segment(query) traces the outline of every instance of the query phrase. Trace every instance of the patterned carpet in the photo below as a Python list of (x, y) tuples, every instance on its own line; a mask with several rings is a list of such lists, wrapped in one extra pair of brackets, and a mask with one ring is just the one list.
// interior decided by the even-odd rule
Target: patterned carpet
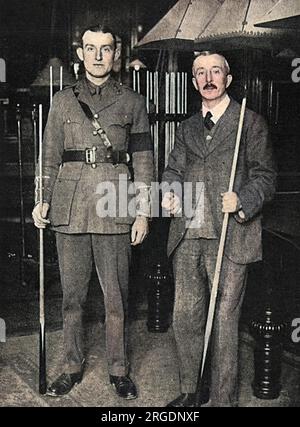
[[(149, 333), (144, 319), (131, 322), (130, 331), (130, 345), (131, 375), (138, 387), (139, 393), (139, 399), (132, 401), (124, 401), (115, 395), (109, 383), (105, 356), (104, 335), (104, 329), (101, 323), (87, 324), (86, 337), (87, 365), (82, 383), (74, 388), (67, 396), (60, 398), (42, 397), (37, 393), (38, 381), (38, 339), (37, 335), (9, 338), (5, 344), (0, 343), (0, 406), (17, 407), (23, 407), (27, 406), (38, 407), (46, 406), (57, 407), (163, 407), (179, 394), (179, 381), (173, 333), (171, 328), (165, 333)], [(247, 335), (242, 334), (242, 342), (240, 356), (240, 387), (239, 406), (246, 407), (283, 407), (300, 406), (299, 394), (300, 374), (299, 367), (292, 366), (291, 361), (283, 363), (282, 384), (282, 389), (280, 397), (274, 400), (261, 400), (254, 397), (252, 393), (251, 384), (253, 377), (253, 353), (251, 341)], [(61, 330), (47, 333), (47, 372), (48, 382), (54, 380), (61, 371), (62, 337)]]

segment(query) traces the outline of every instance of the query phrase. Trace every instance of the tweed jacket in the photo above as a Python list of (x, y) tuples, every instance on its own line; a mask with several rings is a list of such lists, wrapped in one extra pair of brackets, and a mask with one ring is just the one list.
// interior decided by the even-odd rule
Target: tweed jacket
[[(260, 260), (262, 256), (261, 227), (261, 212), (264, 201), (270, 201), (275, 191), (276, 170), (267, 126), (263, 118), (251, 110), (246, 109), (234, 186), (234, 190), (240, 199), (245, 216), (245, 220), (241, 221), (237, 215), (231, 214), (229, 220), (225, 250), (225, 254), (235, 263), (246, 264)], [(216, 130), (210, 142), (204, 140), (202, 112), (198, 113), (181, 123), (178, 129), (174, 148), (169, 157), (168, 165), (163, 175), (163, 181), (170, 183), (176, 181), (183, 182), (202, 182), (210, 205), (211, 218), (216, 236), (220, 238), (223, 216), (222, 212), (221, 193), (228, 191), (229, 181), (240, 113), (240, 105), (231, 98), (229, 106), (218, 122)], [(168, 244), (168, 254), (171, 255), (185, 235), (190, 220), (183, 215), (171, 219)]]
[[(69, 87), (56, 93), (49, 113), (43, 140), (43, 171), (44, 201), (50, 204), (49, 218), (53, 229), (60, 232), (69, 233), (102, 233), (106, 234), (127, 232), (135, 217), (124, 210), (119, 212), (119, 202), (121, 197), (123, 202), (133, 175), (135, 182), (140, 182), (149, 187), (153, 178), (153, 152), (144, 97), (134, 92), (128, 87), (117, 82), (111, 77), (101, 88), (101, 95), (100, 102), (94, 103), (86, 79), (81, 80), (73, 87)], [(88, 105), (108, 137), (112, 145), (112, 150), (124, 150), (130, 153), (132, 157), (132, 170), (125, 164), (114, 165), (110, 163), (100, 163), (94, 168), (84, 162), (62, 162), (63, 150), (84, 150), (88, 148), (96, 147), (98, 153), (103, 153), (103, 158), (107, 153), (107, 149), (92, 124), (83, 111), (78, 100)], [(109, 205), (106, 217), (100, 217), (98, 208), (100, 202), (104, 206), (106, 201)], [(107, 182), (107, 195), (105, 189), (100, 186)], [(38, 201), (38, 190), (35, 197)]]

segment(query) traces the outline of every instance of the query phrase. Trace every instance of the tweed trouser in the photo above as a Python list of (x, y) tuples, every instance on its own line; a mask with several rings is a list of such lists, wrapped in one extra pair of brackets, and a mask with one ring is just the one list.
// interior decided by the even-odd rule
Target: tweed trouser
[(56, 237), (60, 272), (63, 294), (63, 322), (64, 346), (65, 372), (70, 373), (78, 372), (81, 368), (84, 357), (83, 335), (82, 322), (83, 306), (86, 300), (92, 268), (92, 262), (94, 261), (98, 277), (104, 296), (106, 319), (106, 350), (109, 374), (119, 376), (126, 375), (128, 370), (126, 353), (127, 335), (127, 309), (129, 268), (131, 248), (129, 234), (110, 235), (102, 234), (70, 234), (56, 233)]
[[(196, 239), (184, 239), (176, 250), (173, 263), (175, 282), (175, 299), (173, 319), (173, 326), (178, 353), (181, 388), (181, 393), (195, 393), (203, 348), (208, 303), (209, 289), (212, 285), (218, 248), (218, 240)], [(237, 265), (224, 256), (219, 285), (219, 292), (216, 307), (211, 346), (211, 376), (210, 397), (212, 406), (237, 406), (238, 347), (238, 327), (240, 314), (245, 288), (245, 281), (246, 265)]]

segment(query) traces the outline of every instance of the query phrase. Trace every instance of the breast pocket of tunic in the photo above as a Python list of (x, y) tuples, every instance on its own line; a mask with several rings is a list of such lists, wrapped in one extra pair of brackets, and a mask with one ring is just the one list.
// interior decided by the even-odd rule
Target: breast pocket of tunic
[(110, 140), (114, 150), (127, 150), (128, 148), (130, 132), (131, 124), (132, 121), (129, 115), (124, 115), (126, 116), (121, 116), (107, 127), (107, 135)]
[(77, 144), (83, 141), (83, 125), (84, 119), (80, 117), (70, 115), (66, 115), (64, 118), (65, 148), (66, 149), (74, 148), (75, 147), (79, 145)]

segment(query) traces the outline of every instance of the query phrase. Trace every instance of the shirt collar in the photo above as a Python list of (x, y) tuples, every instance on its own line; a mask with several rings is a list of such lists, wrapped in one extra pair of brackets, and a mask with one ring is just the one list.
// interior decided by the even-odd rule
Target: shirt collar
[(112, 78), (110, 77), (102, 84), (100, 85), (96, 85), (88, 79), (85, 77), (86, 82), (88, 87), (91, 94), (92, 95), (97, 94), (97, 90), (99, 95), (101, 91), (102, 91), (102, 89), (111, 83)]
[(222, 101), (213, 108), (212, 109), (208, 109), (203, 103), (202, 106), (202, 114), (204, 118), (209, 110), (210, 111), (212, 115), (211, 119), (214, 123), (218, 123), (217, 122), (225, 112), (230, 102), (230, 98), (227, 93), (226, 95)]

